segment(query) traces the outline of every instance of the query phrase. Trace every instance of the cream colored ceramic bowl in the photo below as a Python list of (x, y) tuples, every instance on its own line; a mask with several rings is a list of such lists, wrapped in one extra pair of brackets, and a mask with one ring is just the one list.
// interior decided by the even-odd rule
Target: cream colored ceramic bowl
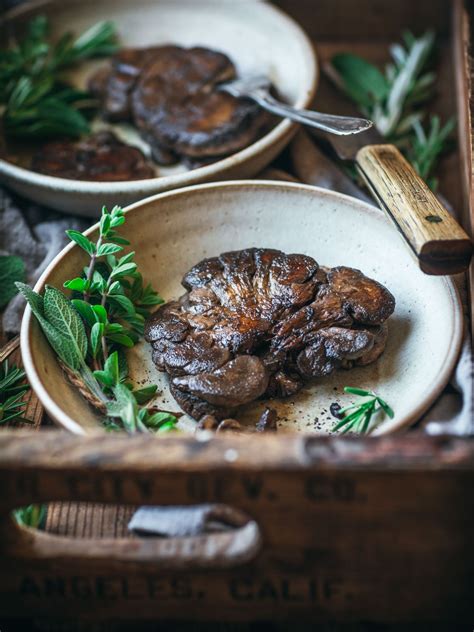
[[(267, 74), (285, 100), (297, 107), (308, 107), (314, 94), (318, 74), (315, 56), (311, 43), (297, 24), (278, 9), (264, 2), (253, 0), (55, 0), (48, 2), (39, 2), (38, 12), (46, 12), (50, 17), (55, 37), (71, 29), (78, 33), (100, 20), (113, 20), (117, 27), (121, 43), (125, 46), (140, 47), (165, 43), (175, 43), (185, 46), (200, 45), (225, 52), (235, 63), (240, 75)], [(0, 159), (0, 180), (22, 195), (63, 212), (96, 216), (103, 204), (117, 204), (126, 205), (153, 194), (200, 182), (252, 177), (278, 155), (296, 131), (296, 125), (284, 119), (256, 142), (239, 152), (208, 166), (188, 171), (183, 167), (159, 168), (160, 177), (140, 181), (103, 183), (79, 181), (42, 175)], [(74, 76), (75, 84), (82, 86), (91, 70), (90, 66), (83, 66), (81, 73)], [(18, 151), (19, 164), (29, 165), (29, 155)], [(25, 17), (23, 9), (15, 15)], [(121, 129), (125, 136), (131, 132)]]
[[(315, 382), (292, 398), (272, 401), (272, 407), (277, 407), (283, 427), (306, 432), (328, 432), (336, 421), (328, 412), (331, 403), (349, 404), (350, 396), (343, 393), (344, 384), (375, 390), (395, 409), (395, 419), (382, 421), (376, 434), (391, 432), (416, 421), (434, 400), (447, 382), (459, 352), (462, 332), (462, 316), (458, 297), (451, 279), (424, 275), (419, 269), (400, 235), (380, 210), (347, 196), (304, 185), (271, 182), (239, 181), (200, 185), (158, 195), (129, 207), (123, 232), (136, 252), (136, 260), (145, 277), (168, 301), (185, 292), (180, 284), (183, 273), (200, 260), (227, 251), (255, 246), (277, 248), (289, 253), (305, 253), (328, 266), (343, 265), (355, 267), (387, 286), (396, 297), (396, 309), (389, 321), (389, 336), (386, 350), (380, 359), (371, 365), (337, 373)], [(21, 342), (24, 365), (30, 382), (50, 416), (71, 432), (82, 433), (98, 427), (98, 416), (66, 380), (36, 321), (27, 308), (22, 325)], [(152, 365), (148, 344), (142, 342), (127, 354), (134, 381), (158, 383), (161, 391), (157, 404), (167, 410), (180, 410), (168, 391), (167, 378)], [(72, 244), (64, 249), (44, 272), (35, 289), (40, 292), (46, 283), (60, 288), (66, 279), (75, 277), (87, 260), (84, 252)], [(254, 423), (266, 402), (259, 402), (246, 409), (245, 418)], [(196, 423), (185, 417), (180, 420), (181, 427), (193, 429)], [(86, 233), (96, 239), (96, 225)]]

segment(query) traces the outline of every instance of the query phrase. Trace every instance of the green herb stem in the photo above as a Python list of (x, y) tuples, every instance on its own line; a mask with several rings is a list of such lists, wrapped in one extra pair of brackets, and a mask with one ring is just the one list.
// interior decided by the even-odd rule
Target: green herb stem
[(378, 395), (372, 391), (367, 391), (357, 387), (345, 387), (344, 392), (361, 396), (358, 401), (339, 410), (339, 416), (343, 415), (341, 420), (335, 424), (333, 431), (342, 430), (343, 434), (350, 431), (366, 434), (371, 430), (373, 418), (379, 412), (393, 418), (394, 413), (390, 406)]

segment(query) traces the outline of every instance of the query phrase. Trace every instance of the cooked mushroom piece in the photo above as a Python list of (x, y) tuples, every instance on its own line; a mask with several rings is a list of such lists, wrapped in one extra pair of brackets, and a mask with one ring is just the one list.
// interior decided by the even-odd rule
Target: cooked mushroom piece
[(33, 170), (47, 175), (78, 180), (99, 181), (118, 181), (148, 179), (156, 176), (155, 169), (138, 148), (124, 143), (110, 132), (100, 132), (78, 142), (70, 140), (56, 141), (48, 143), (39, 149), (33, 156), (31, 166)]
[[(221, 420), (233, 415), (241, 407), (263, 397), (281, 397), (293, 395), (309, 380), (326, 376), (338, 369), (367, 364), (376, 360), (384, 350), (387, 337), (386, 320), (394, 310), (395, 300), (386, 288), (357, 270), (345, 267), (322, 268), (308, 255), (290, 254), (270, 249), (252, 248), (223, 254), (201, 261), (185, 274), (182, 283), (187, 292), (178, 299), (158, 309), (146, 323), (145, 336), (152, 346), (152, 357), (158, 369), (169, 373), (171, 392), (183, 410), (198, 420), (207, 413)], [(270, 412), (261, 421), (258, 430), (272, 424)]]
[(233, 79), (236, 75), (235, 67), (227, 56), (219, 52), (199, 47), (187, 49), (177, 46), (170, 45), (141, 49), (126, 49), (119, 52), (112, 60), (108, 67), (99, 69), (89, 82), (89, 89), (101, 100), (103, 117), (115, 121), (130, 121), (136, 125), (144, 139), (150, 144), (154, 159), (160, 164), (171, 164), (183, 156), (186, 163), (204, 164), (240, 150), (254, 141), (268, 120), (268, 115), (255, 103), (247, 99), (237, 99), (217, 89), (219, 83)]

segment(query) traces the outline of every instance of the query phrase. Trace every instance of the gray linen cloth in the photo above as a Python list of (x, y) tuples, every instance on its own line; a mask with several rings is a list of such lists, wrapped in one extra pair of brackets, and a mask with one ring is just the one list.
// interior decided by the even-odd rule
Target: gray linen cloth
[[(15, 255), (21, 257), (25, 264), (26, 278), (27, 283), (33, 285), (51, 261), (69, 241), (65, 231), (70, 228), (82, 231), (87, 228), (88, 223), (80, 219), (59, 214), (7, 193), (4, 189), (0, 188), (0, 255)], [(8, 337), (19, 333), (25, 302), (21, 296), (17, 295), (9, 304), (3, 313), (2, 322), (2, 330)]]
[[(64, 231), (68, 228), (84, 231), (91, 222), (80, 218), (62, 215), (12, 195), (0, 188), (0, 254), (16, 254), (25, 260), (28, 283), (33, 284), (51, 260), (69, 241)], [(437, 401), (418, 424), (429, 434), (449, 433), (463, 435), (474, 434), (473, 394), (473, 362), (471, 345), (467, 330), (460, 358), (449, 384)], [(212, 512), (209, 505), (197, 505), (193, 507), (143, 507), (136, 511), (128, 527), (138, 534), (154, 534), (164, 536), (189, 536), (210, 531), (209, 522)], [(310, 184), (346, 193), (367, 201), (371, 201), (347, 176), (338, 170), (304, 133), (300, 133), (292, 145), (290, 151), (294, 171), (299, 179)], [(9, 336), (19, 332), (24, 300), (17, 296), (11, 301), (3, 315), (3, 329)], [(269, 169), (262, 173), (260, 177), (285, 179), (285, 173), (279, 170)], [(217, 521), (213, 522), (211, 530), (228, 529), (230, 525)], [(462, 295), (466, 301), (463, 276), (457, 280)], [(286, 179), (293, 180), (290, 175)]]

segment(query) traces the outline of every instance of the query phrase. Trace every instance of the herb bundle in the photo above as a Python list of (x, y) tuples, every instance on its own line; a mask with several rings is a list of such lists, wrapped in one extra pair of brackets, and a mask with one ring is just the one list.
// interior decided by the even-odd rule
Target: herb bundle
[(422, 124), (427, 115), (423, 107), (433, 95), (436, 76), (429, 68), (429, 63), (432, 56), (435, 40), (433, 32), (428, 32), (418, 38), (406, 31), (401, 44), (393, 44), (390, 48), (392, 60), (382, 73), (375, 65), (356, 55), (345, 53), (334, 55), (328, 68), (328, 74), (333, 80), (356, 104), (361, 112), (373, 121), (379, 132), (390, 142), (398, 146), (412, 164), (422, 178), (426, 180), (432, 189), (436, 188), (437, 182), (433, 175), (436, 169), (440, 155), (446, 150), (448, 138), (455, 125), (454, 119), (450, 119), (442, 126), (438, 116), (431, 116), (426, 124)]
[(375, 414), (381, 411), (386, 414), (392, 419), (394, 416), (394, 412), (390, 406), (379, 396), (373, 392), (354, 387), (344, 387), (344, 392), (361, 396), (361, 399), (355, 403), (343, 408), (338, 411), (338, 416), (343, 418), (333, 427), (334, 432), (341, 429), (343, 434), (349, 431), (364, 433), (369, 432)]
[(0, 366), (0, 424), (3, 424), (20, 416), (26, 404), (23, 400), (23, 396), (29, 388), (28, 384), (24, 383), (25, 376), (25, 372), (13, 364), (10, 366), (7, 359)]
[(89, 255), (89, 263), (83, 270), (81, 275), (65, 282), (64, 286), (72, 291), (72, 300), (68, 299), (61, 290), (47, 285), (43, 295), (35, 293), (26, 284), (18, 283), (17, 286), (28, 302), (50, 344), (65, 367), (72, 380), (97, 408), (105, 414), (104, 425), (110, 430), (124, 429), (128, 432), (164, 432), (174, 428), (177, 420), (173, 414), (157, 410), (147, 405), (154, 397), (157, 388), (154, 384), (136, 390), (129, 381), (125, 350), (134, 346), (143, 335), (145, 319), (153, 307), (164, 302), (149, 284), (145, 285), (134, 261), (134, 251), (117, 257), (129, 243), (116, 230), (126, 221), (122, 209), (116, 206), (109, 212), (104, 206), (99, 227), (99, 236), (95, 244), (83, 234), (72, 230), (67, 231), (70, 238)]
[(89, 131), (89, 124), (81, 109), (91, 104), (89, 94), (66, 85), (61, 72), (81, 61), (114, 53), (117, 49), (117, 45), (114, 25), (110, 22), (101, 22), (93, 26), (77, 38), (67, 32), (55, 45), (48, 41), (48, 22), (45, 16), (38, 16), (29, 23), (25, 37), (20, 41), (4, 51), (0, 52), (0, 111), (3, 110), (3, 127), (6, 135), (20, 138), (65, 136), (76, 137)]

